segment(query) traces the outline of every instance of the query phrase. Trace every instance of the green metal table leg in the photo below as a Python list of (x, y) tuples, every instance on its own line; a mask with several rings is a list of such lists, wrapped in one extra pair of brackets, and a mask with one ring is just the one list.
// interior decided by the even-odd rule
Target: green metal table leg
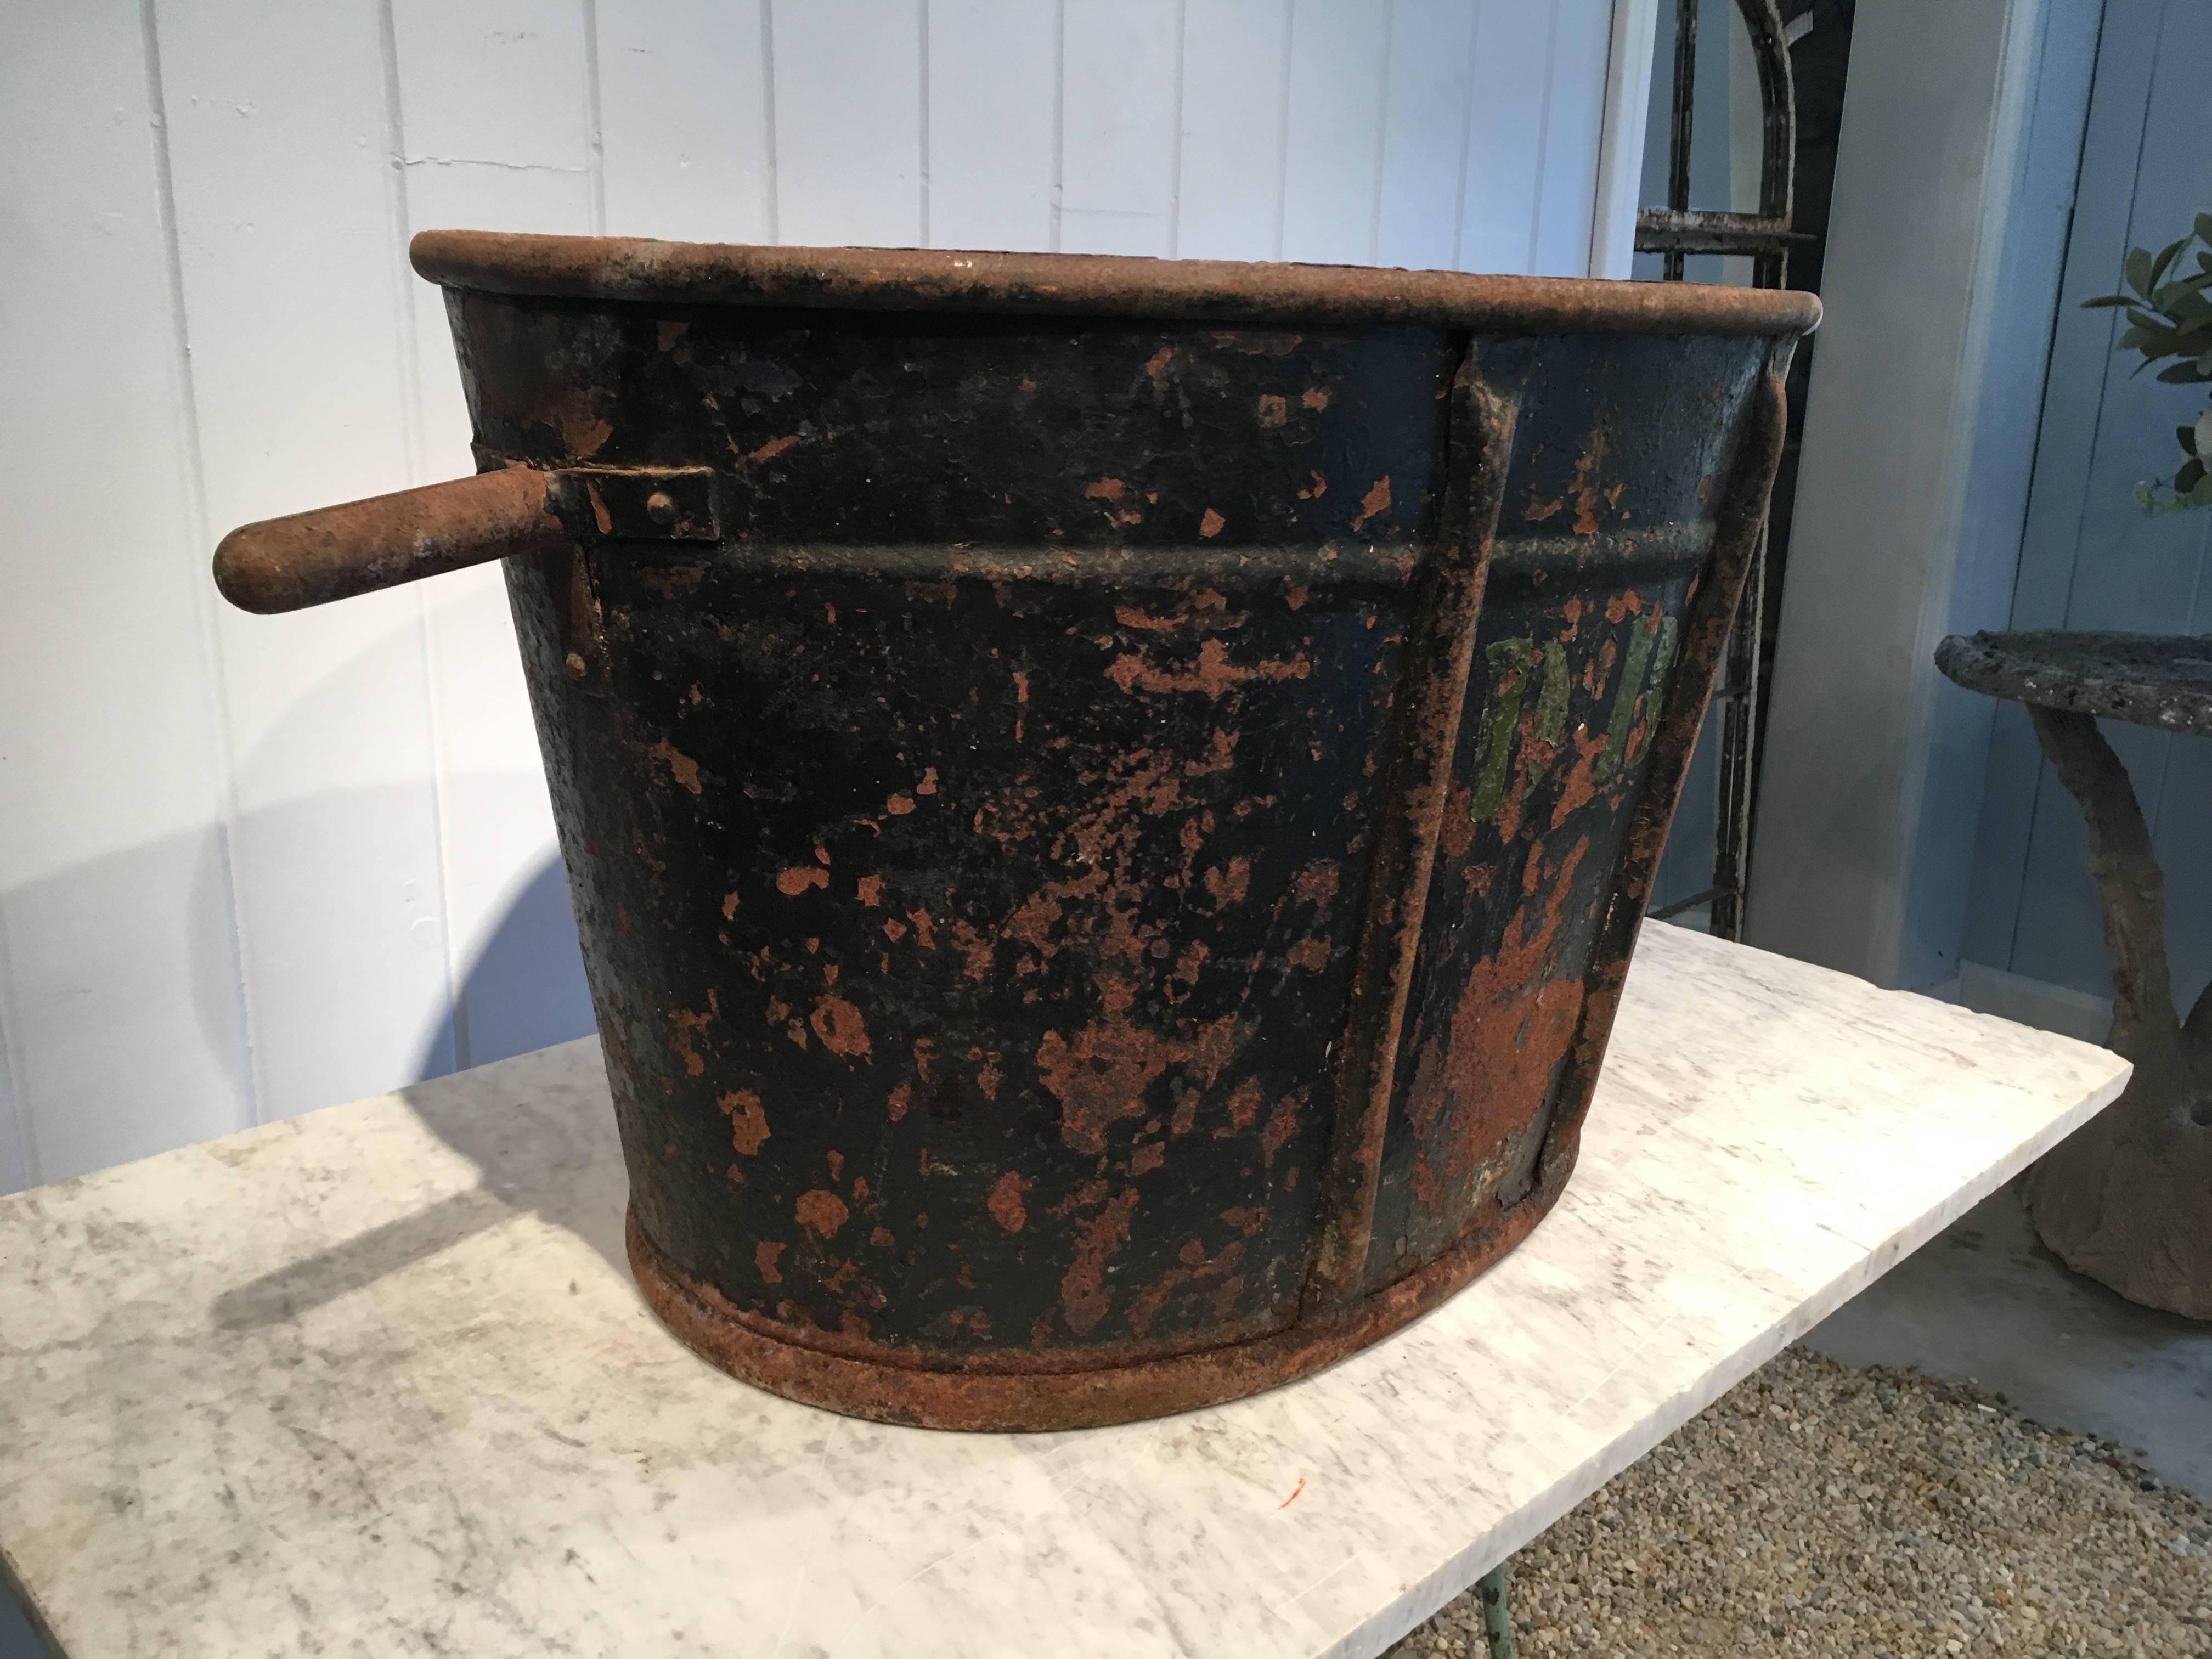
[(1475, 1587), (1481, 1606), (1484, 1634), (1488, 1659), (1515, 1659), (1516, 1650), (1511, 1634), (1507, 1603), (1506, 1564), (1501, 1563), (1478, 1580)]

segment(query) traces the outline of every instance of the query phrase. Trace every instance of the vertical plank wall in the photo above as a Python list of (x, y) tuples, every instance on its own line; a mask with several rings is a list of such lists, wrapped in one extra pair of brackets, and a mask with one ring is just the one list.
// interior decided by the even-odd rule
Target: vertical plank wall
[[(2174, 428), (2204, 409), (2206, 387), (2162, 386), (2112, 352), (2119, 312), (2081, 310), (2081, 299), (2118, 289), (2130, 245), (2160, 246), (2183, 234), (2203, 210), (2212, 148), (2203, 123), (2203, 89), (2212, 71), (2212, 44), (2191, 0), (2107, 0), (2104, 14), (2011, 615), (2011, 626), (2206, 635), (2212, 628), (2212, 514), (2145, 516), (2130, 499), (2136, 481), (2174, 470)], [(2016, 705), (2002, 704), (1991, 742), (1963, 957), (2040, 982), (2109, 997), (2110, 969), (2080, 813), (2040, 756), (2027, 718)], [(2212, 819), (2212, 741), (2107, 721), (2102, 726), (2130, 774), (2164, 869), (2175, 992), (2184, 1012), (2212, 972), (2212, 863), (2205, 857), (2204, 825)]]
[(1565, 275), (1626, 263), (1626, 192), (1611, 174), (1640, 164), (1644, 69), (1655, 0), (24, 0), (0, 57), (0, 429), (10, 481), (0, 647), (0, 1191), (52, 1179), (576, 1035), (590, 1023), (543, 781), (498, 574), (487, 568), (283, 619), (244, 617), (216, 601), (205, 574), (214, 538), (235, 523), (465, 473), (467, 427), (438, 295), (406, 269), (406, 238), (425, 226), (1408, 264)]

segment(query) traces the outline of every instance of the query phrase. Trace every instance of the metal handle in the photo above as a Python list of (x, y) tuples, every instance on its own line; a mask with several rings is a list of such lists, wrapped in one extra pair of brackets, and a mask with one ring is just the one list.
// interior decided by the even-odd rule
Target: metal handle
[(214, 575), (219, 589), (231, 603), (251, 612), (274, 613), (304, 608), (516, 555), (536, 554), (573, 540), (549, 502), (549, 473), (530, 467), (514, 467), (240, 526), (224, 538), (214, 556)]

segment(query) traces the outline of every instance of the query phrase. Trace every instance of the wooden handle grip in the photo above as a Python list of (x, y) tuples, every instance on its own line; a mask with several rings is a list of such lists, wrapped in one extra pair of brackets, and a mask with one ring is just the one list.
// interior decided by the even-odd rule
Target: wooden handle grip
[(533, 468), (516, 467), (243, 526), (224, 537), (214, 556), (214, 580), (228, 600), (249, 612), (272, 613), (301, 609), (518, 554), (534, 554), (571, 539), (547, 503), (548, 475)]

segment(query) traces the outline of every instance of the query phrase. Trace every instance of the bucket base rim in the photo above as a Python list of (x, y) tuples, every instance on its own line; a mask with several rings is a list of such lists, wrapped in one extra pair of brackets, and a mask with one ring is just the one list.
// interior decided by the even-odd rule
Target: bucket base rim
[(1338, 1310), (1306, 1311), (1296, 1323), (1269, 1334), (1217, 1347), (1136, 1362), (1045, 1372), (934, 1370), (848, 1357), (769, 1336), (714, 1304), (720, 1299), (673, 1262), (645, 1235), (632, 1208), (626, 1211), (624, 1236), (632, 1271), (648, 1305), (671, 1332), (699, 1356), (741, 1381), (779, 1395), (838, 1413), (890, 1424), (962, 1431), (1051, 1431), (1111, 1425), (1155, 1418), (1249, 1396), (1313, 1373), (1384, 1337), (1436, 1307), (1518, 1245), (1555, 1204), (1572, 1169), (1573, 1146), (1554, 1148), (1539, 1183), (1492, 1226), (1464, 1237), (1433, 1262)]

